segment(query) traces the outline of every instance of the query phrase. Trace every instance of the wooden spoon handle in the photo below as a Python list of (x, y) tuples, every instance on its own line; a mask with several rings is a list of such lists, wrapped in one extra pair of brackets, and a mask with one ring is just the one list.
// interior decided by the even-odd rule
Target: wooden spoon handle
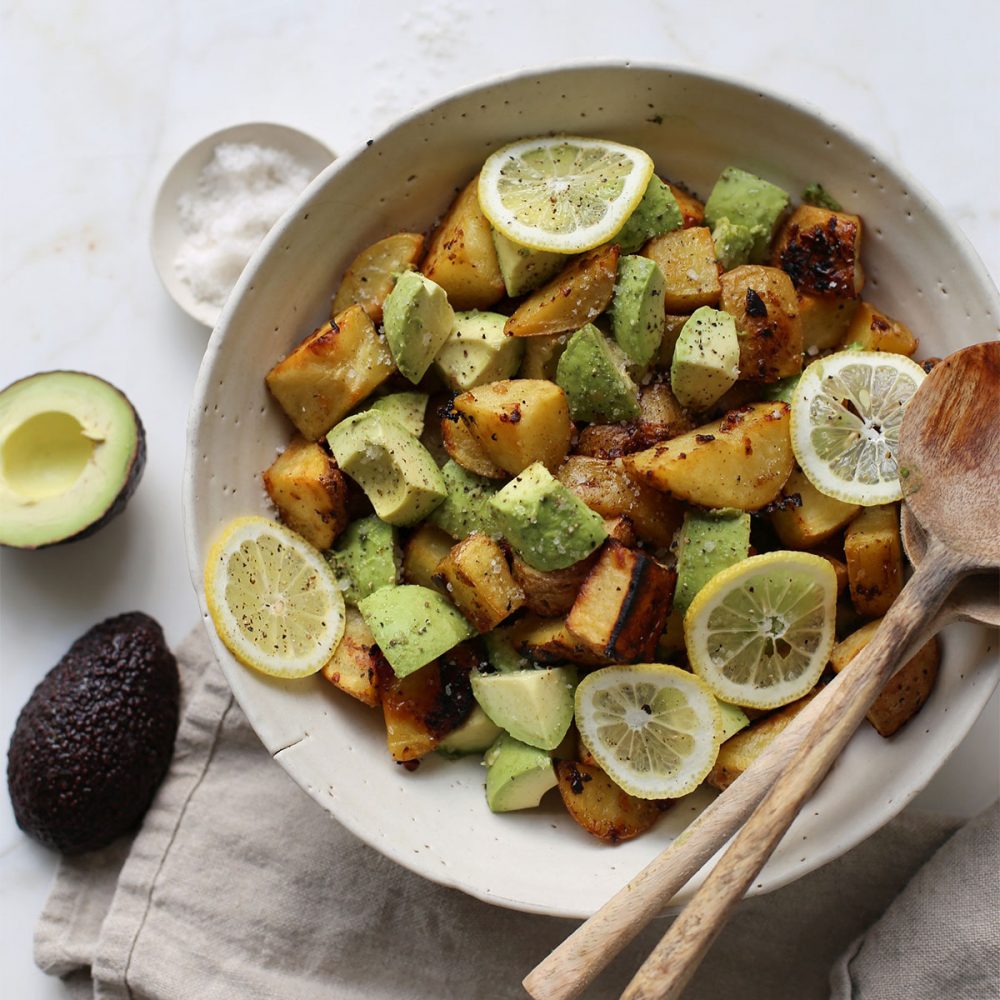
[(832, 685), (809, 732), (805, 735), (785, 772), (779, 777), (687, 907), (674, 922), (623, 993), (621, 1000), (676, 1000), (721, 929), (729, 915), (766, 862), (806, 800), (818, 786), (894, 670), (911, 639), (942, 604), (957, 578), (968, 568), (964, 560), (935, 545), (889, 611), (863, 656), (864, 668), (842, 673), (843, 683)]
[[(717, 796), (686, 830), (527, 975), (522, 984), (534, 1000), (574, 1000), (617, 955), (662, 911), (669, 901), (739, 829), (786, 766), (820, 714), (825, 700), (855, 672), (865, 670), (866, 657), (861, 653), (819, 695), (808, 704), (735, 782)], [(954, 607), (945, 604), (911, 644), (904, 661), (956, 616)]]

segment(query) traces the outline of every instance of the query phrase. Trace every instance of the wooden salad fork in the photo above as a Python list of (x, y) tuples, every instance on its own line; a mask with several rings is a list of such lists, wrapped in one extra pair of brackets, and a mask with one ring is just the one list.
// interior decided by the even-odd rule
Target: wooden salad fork
[(724, 923), (804, 803), (825, 774), (896, 667), (948, 622), (959, 618), (997, 624), (996, 574), (968, 579), (948, 598), (957, 580), (967, 573), (1000, 568), (1000, 543), (991, 529), (1000, 496), (1000, 425), (996, 420), (1000, 391), (1000, 344), (984, 344), (957, 352), (936, 367), (909, 405), (900, 442), (900, 467), (905, 470), (904, 541), (917, 571), (885, 618), (874, 640), (811, 701), (738, 780), (715, 799), (680, 837), (527, 976), (523, 985), (536, 1000), (576, 997), (753, 812), (753, 816), (697, 894), (632, 980), (622, 998), (677, 997)]

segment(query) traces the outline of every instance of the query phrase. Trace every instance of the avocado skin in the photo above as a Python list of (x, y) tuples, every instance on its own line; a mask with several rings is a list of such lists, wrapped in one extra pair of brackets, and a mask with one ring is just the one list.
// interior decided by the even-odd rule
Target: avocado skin
[[(65, 537), (35, 545), (11, 546), (0, 543), (0, 548), (8, 547), (35, 550), (66, 544), (87, 538), (103, 528), (123, 511), (139, 485), (145, 467), (147, 454), (145, 430), (137, 410), (125, 394), (115, 386), (111, 387), (119, 394), (129, 407), (135, 422), (137, 435), (136, 445), (124, 483), (112, 502), (102, 515), (79, 531)], [(64, 371), (73, 374), (79, 374), (94, 379), (100, 378), (89, 373), (72, 370), (59, 370), (35, 374), (58, 374)], [(25, 380), (20, 378), (3, 389), (5, 391)], [(33, 378), (34, 374), (25, 378)], [(107, 384), (106, 380), (99, 379)]]
[(131, 612), (101, 622), (79, 638), (38, 685), (18, 716), (8, 753), (8, 787), (16, 821), (23, 831), (44, 845), (67, 854), (78, 854), (105, 846), (140, 822), (169, 766), (179, 719), (179, 678), (175, 658), (166, 646), (160, 624), (141, 612)]

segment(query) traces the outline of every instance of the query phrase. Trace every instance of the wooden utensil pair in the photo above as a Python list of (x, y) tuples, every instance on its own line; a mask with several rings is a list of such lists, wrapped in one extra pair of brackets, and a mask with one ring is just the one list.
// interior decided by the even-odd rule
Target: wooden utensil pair
[[(949, 621), (958, 617), (998, 624), (996, 569), (1000, 566), (1000, 344), (995, 342), (962, 349), (938, 364), (909, 403), (901, 431), (898, 460), (904, 489), (904, 539), (916, 571), (885, 617), (872, 642), (812, 700), (742, 776), (708, 807), (686, 831), (527, 976), (523, 984), (534, 1000), (566, 1000), (577, 995), (742, 825), (731, 846), (623, 992), (621, 1000), (671, 1000), (678, 997), (727, 919), (804, 804), (819, 784), (898, 665)], [(955, 587), (964, 576), (987, 572), (988, 576), (969, 579)]]

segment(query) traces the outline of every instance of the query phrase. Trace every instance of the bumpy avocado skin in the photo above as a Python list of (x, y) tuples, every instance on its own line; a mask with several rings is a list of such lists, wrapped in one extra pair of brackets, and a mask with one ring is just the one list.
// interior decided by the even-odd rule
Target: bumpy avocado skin
[(159, 624), (144, 613), (134, 612), (111, 618), (93, 627), (75, 642), (57, 665), (43, 678), (19, 714), (8, 753), (8, 787), (17, 823), (30, 837), (65, 854), (77, 854), (103, 847), (140, 822), (170, 764), (179, 716), (179, 678), (175, 659), (167, 647)]

